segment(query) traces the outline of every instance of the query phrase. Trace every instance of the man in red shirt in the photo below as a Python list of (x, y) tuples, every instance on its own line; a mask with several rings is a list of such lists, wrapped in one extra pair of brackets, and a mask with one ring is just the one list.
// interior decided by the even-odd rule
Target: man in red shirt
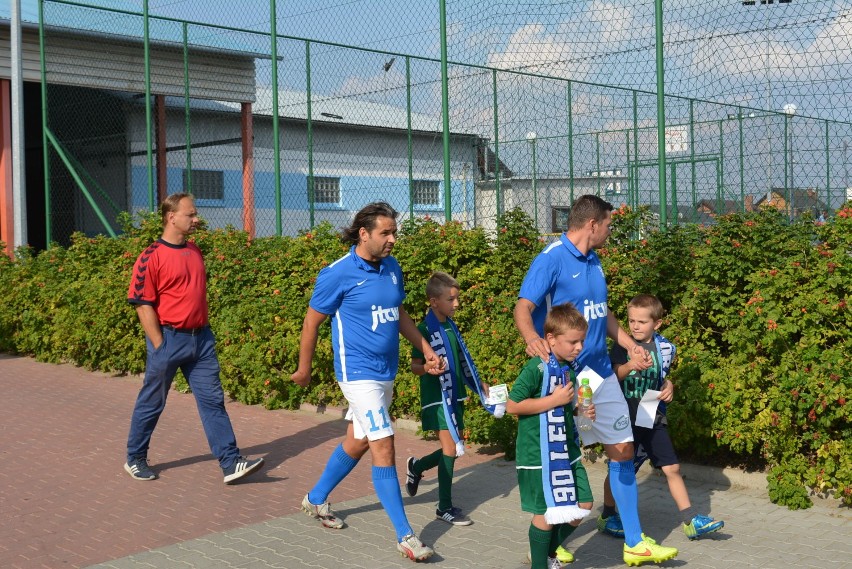
[(147, 354), (145, 378), (132, 413), (125, 469), (134, 479), (148, 481), (159, 477), (148, 465), (147, 455), (151, 437), (165, 405), (169, 389), (177, 370), (181, 369), (195, 396), (200, 417), (211, 451), (218, 459), (224, 474), (224, 483), (229, 484), (259, 469), (263, 462), (262, 458), (250, 460), (240, 455), (231, 423), (224, 404), (224, 394), (219, 376), (220, 367), (215, 349), (215, 340), (209, 326), (205, 268), (201, 252), (196, 244), (185, 239), (197, 229), (199, 221), (193, 198), (187, 194), (174, 194), (167, 197), (161, 205), (163, 232), (160, 238), (141, 253), (135, 263), (127, 300), (135, 307), (146, 336)]

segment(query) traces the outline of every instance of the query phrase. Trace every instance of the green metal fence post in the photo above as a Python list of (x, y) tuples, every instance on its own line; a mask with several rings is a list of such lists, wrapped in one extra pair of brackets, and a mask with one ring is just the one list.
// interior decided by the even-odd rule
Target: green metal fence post
[(446, 0), (439, 0), (440, 18), (440, 36), (441, 78), (443, 135), (444, 187), (444, 209), (445, 221), (450, 221), (452, 217), (451, 202), (451, 185), (450, 152), (449, 107), (448, 84), (447, 45)]
[(691, 198), (692, 204), (691, 211), (694, 221), (697, 216), (697, 180), (695, 156), (695, 134), (694, 129), (695, 125), (694, 116), (694, 103), (693, 99), (689, 99), (690, 141), (691, 180)]
[(636, 90), (632, 90), (633, 131), (634, 145), (633, 143), (634, 151), (634, 165), (632, 179), (633, 177), (633, 187), (632, 206), (634, 210), (638, 208), (639, 200), (639, 172), (638, 165), (639, 155), (638, 132), (638, 94)]
[(188, 193), (192, 193), (192, 156), (191, 133), (190, 106), (190, 88), (189, 77), (188, 30), (187, 23), (183, 22), (182, 26), (183, 46), (184, 74), (184, 96), (185, 128), (186, 150), (186, 188), (183, 190)]
[(308, 166), (307, 188), (309, 207), (309, 219), (310, 227), (313, 228), (315, 224), (315, 185), (313, 165), (313, 142), (312, 119), (312, 98), (311, 89), (312, 85), (311, 74), (311, 57), (310, 50), (311, 42), (306, 40), (305, 45), (306, 69), (306, 76), (307, 120), (306, 124), (307, 134), (307, 144)]
[(572, 81), (569, 80), (567, 84), (568, 114), (568, 142), (569, 174), (569, 190), (570, 204), (574, 204), (574, 160), (573, 137), (573, 104)]
[(149, 210), (156, 211), (156, 202), (154, 190), (154, 182), (152, 136), (151, 83), (151, 74), (149, 24), (148, 0), (143, 0), (143, 42), (144, 64), (145, 100), (146, 132), (147, 181), (148, 193)]
[(664, 72), (663, 33), (663, 0), (655, 0), (656, 71), (657, 79), (657, 88), (658, 154), (659, 191), (660, 197), (660, 224), (663, 229), (667, 227), (666, 204), (666, 179), (665, 130)]
[(743, 110), (740, 106), (738, 110), (738, 120), (739, 142), (739, 163), (740, 185), (740, 211), (745, 213), (745, 200), (744, 161), (744, 151), (743, 128)]
[(283, 232), (282, 221), (282, 202), (280, 172), (280, 139), (279, 116), (278, 87), (278, 63), (277, 40), (277, 17), (276, 0), (270, 0), (271, 39), (272, 65), (272, 106), (273, 140), (274, 184), (276, 227), (276, 235), (281, 236)]
[(670, 165), (671, 171), (671, 204), (673, 216), (673, 220), (672, 224), (677, 226), (678, 222), (678, 216), (677, 193), (677, 182), (676, 173), (677, 163), (673, 163)]
[(414, 214), (414, 198), (413, 175), (413, 142), (412, 123), (411, 80), (410, 57), (406, 55), (405, 59), (406, 85), (406, 105), (407, 127), (407, 152), (408, 174), (409, 198), (409, 215), (413, 220)]
[(45, 221), (46, 246), (50, 247), (52, 240), (50, 168), (49, 160), (50, 156), (47, 134), (48, 124), (48, 111), (46, 66), (45, 55), (45, 42), (43, 6), (44, 0), (39, 0), (38, 5), (39, 29), (40, 73), (41, 82), (40, 86), (41, 102), (42, 134), (44, 181)]
[[(497, 77), (497, 69), (492, 69), (493, 116), (494, 130), (495, 175), (496, 211), (498, 219), (503, 215), (504, 209), (501, 179), (500, 157), (499, 149), (500, 145), (499, 132)], [(484, 151), (487, 163), (487, 154), (488, 150), (486, 146)], [(487, 180), (488, 173), (486, 170), (485, 175)]]
[[(825, 203), (830, 206), (831, 202), (830, 177), (830, 164), (829, 153), (830, 149), (829, 144), (830, 144), (829, 131), (829, 121), (825, 120), (825, 153), (826, 175), (826, 199)], [(819, 205), (819, 196), (817, 196), (817, 205)], [(817, 214), (817, 218), (822, 213), (821, 211)]]
[(718, 215), (722, 215), (725, 213), (724, 204), (724, 185), (723, 181), (724, 161), (724, 124), (723, 120), (718, 120), (719, 130), (719, 160), (720, 166), (718, 170), (717, 187), (717, 211)]
[(600, 198), (601, 190), (601, 175), (600, 152), (600, 133), (596, 131), (595, 136), (595, 157), (597, 185), (596, 186), (596, 193)]

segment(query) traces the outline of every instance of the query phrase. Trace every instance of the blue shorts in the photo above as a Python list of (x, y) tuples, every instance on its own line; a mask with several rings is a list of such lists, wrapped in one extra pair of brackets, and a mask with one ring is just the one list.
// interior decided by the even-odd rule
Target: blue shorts
[(634, 467), (637, 472), (647, 459), (656, 468), (670, 465), (679, 464), (679, 460), (674, 449), (667, 427), (667, 418), (663, 415), (657, 415), (653, 429), (633, 425), (633, 432), (635, 453), (634, 458)]

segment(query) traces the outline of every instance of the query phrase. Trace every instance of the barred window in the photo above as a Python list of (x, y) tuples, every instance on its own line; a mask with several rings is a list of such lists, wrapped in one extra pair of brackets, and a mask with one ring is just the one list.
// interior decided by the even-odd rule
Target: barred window
[(413, 204), (421, 206), (440, 206), (440, 182), (433, 180), (413, 180), (412, 185)]
[(341, 202), (340, 189), (340, 177), (318, 177), (314, 176), (314, 202), (319, 203), (338, 204)]
[(568, 230), (568, 220), (570, 213), (570, 207), (566, 206), (556, 206), (552, 208), (552, 227), (551, 231), (555, 233), (561, 233)]
[(191, 186), (190, 183), (189, 170), (183, 169), (183, 191), (191, 194), (197, 199), (220, 200), (224, 200), (224, 175), (223, 171), (208, 170), (200, 170), (192, 169), (191, 174)]

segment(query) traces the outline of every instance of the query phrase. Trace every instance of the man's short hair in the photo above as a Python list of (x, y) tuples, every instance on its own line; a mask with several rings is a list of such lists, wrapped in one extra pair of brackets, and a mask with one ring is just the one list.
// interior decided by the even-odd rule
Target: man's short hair
[(178, 211), (180, 202), (182, 199), (187, 198), (194, 199), (192, 195), (187, 193), (175, 193), (167, 196), (160, 205), (160, 213), (163, 226), (167, 223), (168, 214)]
[(649, 309), (651, 318), (656, 321), (662, 320), (665, 312), (662, 303), (656, 296), (649, 294), (640, 294), (633, 297), (628, 304), (626, 308), (645, 308)]
[(570, 210), (568, 221), (568, 230), (580, 230), (589, 220), (602, 221), (606, 216), (607, 212), (611, 212), (614, 208), (612, 204), (595, 195), (587, 194), (576, 199)]
[(571, 302), (553, 306), (547, 315), (544, 324), (544, 333), (556, 336), (563, 334), (571, 330), (576, 330), (584, 332), (588, 331), (588, 323), (582, 314), (577, 310)]
[(446, 272), (436, 271), (428, 278), (426, 285), (426, 293), (427, 299), (437, 298), (446, 290), (454, 288), (459, 289), (460, 287), (458, 281)]

